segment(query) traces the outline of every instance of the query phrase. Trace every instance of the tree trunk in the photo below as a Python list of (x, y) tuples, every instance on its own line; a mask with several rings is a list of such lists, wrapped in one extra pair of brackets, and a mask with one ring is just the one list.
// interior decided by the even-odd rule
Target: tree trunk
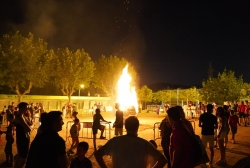
[(19, 95), (18, 96), (18, 102), (22, 102), (23, 95), (21, 94)]
[(71, 96), (72, 95), (68, 94), (68, 98), (69, 104), (71, 101)]

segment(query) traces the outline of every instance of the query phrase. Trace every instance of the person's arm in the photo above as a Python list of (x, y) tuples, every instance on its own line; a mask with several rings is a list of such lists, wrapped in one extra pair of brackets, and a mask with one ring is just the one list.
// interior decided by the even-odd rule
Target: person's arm
[(173, 153), (173, 164), (171, 168), (175, 168), (179, 166), (178, 165), (181, 161), (181, 151), (182, 147), (180, 146), (176, 146)]
[(217, 117), (216, 119), (215, 117), (214, 125), (214, 129), (217, 129), (218, 127)]
[(162, 154), (161, 156), (158, 160), (157, 163), (151, 168), (162, 168), (166, 165), (167, 161), (167, 160)]
[(65, 154), (66, 155), (62, 155), (57, 158), (58, 163), (60, 167), (61, 168), (68, 168), (69, 166), (69, 161), (67, 155)]
[(202, 127), (201, 116), (199, 119), (199, 127)]
[(94, 154), (95, 157), (97, 162), (101, 168), (107, 168), (107, 166), (104, 161), (103, 158), (103, 157), (105, 154), (104, 155), (104, 151), (103, 147), (102, 147), (98, 149)]

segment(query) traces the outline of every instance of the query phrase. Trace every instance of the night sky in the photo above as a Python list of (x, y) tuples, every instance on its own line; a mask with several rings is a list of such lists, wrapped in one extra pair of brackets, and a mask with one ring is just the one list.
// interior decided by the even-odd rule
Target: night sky
[(0, 34), (18, 30), (24, 35), (30, 32), (48, 42), (50, 48), (67, 47), (73, 49), (84, 48), (89, 53), (93, 60), (96, 60), (103, 54), (107, 56), (114, 54), (120, 57), (124, 57), (134, 65), (138, 73), (138, 81), (140, 85), (144, 84), (148, 85), (156, 83), (164, 83), (184, 85), (201, 85), (201, 82), (208, 77), (208, 70), (210, 61), (213, 67), (215, 76), (225, 68), (235, 71), (237, 77), (242, 74), (245, 82), (250, 82), (250, 76), (249, 72), (250, 68), (250, 23), (250, 3), (246, 1), (204, 1), (152, 0), (42, 0), (38, 1), (18, 0), (2, 0), (0, 3)]

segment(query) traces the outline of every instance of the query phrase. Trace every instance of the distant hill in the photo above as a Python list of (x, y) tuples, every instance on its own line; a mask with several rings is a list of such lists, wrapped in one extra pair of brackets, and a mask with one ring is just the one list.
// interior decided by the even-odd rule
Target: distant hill
[(185, 89), (189, 88), (194, 87), (200, 88), (202, 86), (194, 85), (187, 86), (185, 85), (172, 84), (166, 83), (156, 83), (154, 84), (148, 85), (148, 89), (149, 88), (155, 92), (161, 90), (171, 89), (175, 89), (180, 88)]

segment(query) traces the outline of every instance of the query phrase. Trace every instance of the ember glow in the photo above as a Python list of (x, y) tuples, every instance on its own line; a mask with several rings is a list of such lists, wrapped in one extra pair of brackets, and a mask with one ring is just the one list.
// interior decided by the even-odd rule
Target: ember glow
[(122, 74), (119, 79), (117, 85), (117, 97), (116, 102), (120, 104), (120, 109), (124, 111), (125, 111), (129, 108), (134, 107), (137, 114), (138, 112), (138, 103), (136, 94), (135, 87), (131, 86), (130, 83), (132, 79), (132, 78), (128, 73), (128, 65), (126, 65), (126, 66), (123, 70)]

